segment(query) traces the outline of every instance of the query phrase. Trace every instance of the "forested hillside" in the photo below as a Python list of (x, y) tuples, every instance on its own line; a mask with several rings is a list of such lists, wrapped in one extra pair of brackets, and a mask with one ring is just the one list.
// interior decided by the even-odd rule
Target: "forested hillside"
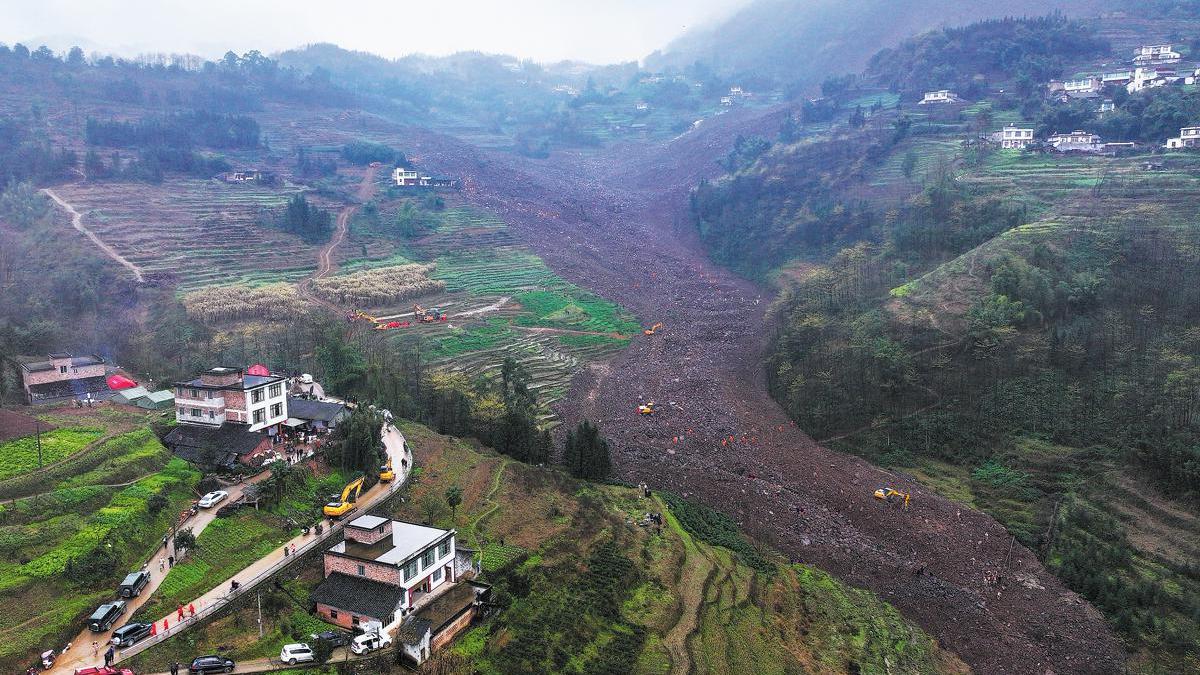
[[(838, 123), (831, 132), (795, 116), (781, 137), (748, 159), (734, 147), (728, 177), (698, 186), (691, 203), (697, 228), (716, 260), (782, 289), (774, 310), (778, 325), (766, 371), (772, 393), (802, 428), (820, 441), (906, 473), (953, 498), (991, 513), (1071, 586), (1096, 603), (1141, 656), (1134, 662), (1147, 672), (1175, 672), (1180, 660), (1195, 668), (1200, 604), (1196, 507), (1200, 504), (1200, 297), (1188, 279), (1200, 277), (1200, 226), (1195, 219), (1200, 158), (1184, 155), (1085, 158), (996, 149), (978, 136), (1022, 116), (1043, 133), (1079, 127), (1101, 130), (1112, 140), (1161, 139), (1182, 124), (1195, 123), (1200, 94), (1190, 87), (1114, 96), (1118, 111), (1100, 116), (1093, 104), (1049, 101), (1042, 85), (1069, 63), (1110, 58), (1103, 44), (1080, 25), (1055, 18), (991, 22), (924, 35), (876, 56), (869, 71), (839, 96)], [(973, 102), (949, 113), (861, 104), (873, 86), (909, 95), (931, 88), (961, 86)], [(1072, 34), (1047, 52), (1043, 44), (1060, 30)]]

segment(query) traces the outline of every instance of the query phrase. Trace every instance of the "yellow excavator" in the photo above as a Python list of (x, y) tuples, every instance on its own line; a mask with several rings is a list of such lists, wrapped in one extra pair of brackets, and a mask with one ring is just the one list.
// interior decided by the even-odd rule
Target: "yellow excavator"
[(904, 508), (908, 507), (911, 498), (911, 494), (900, 491), (890, 487), (881, 487), (874, 492), (874, 497), (879, 500), (888, 502), (901, 501)]
[(364, 483), (365, 477), (360, 477), (346, 485), (337, 501), (332, 501), (326, 504), (323, 509), (324, 515), (332, 519), (336, 519), (344, 516), (355, 509), (354, 503), (361, 492)]
[(658, 322), (653, 325), (649, 328), (644, 330), (644, 335), (649, 336), (655, 335), (657, 331), (661, 330), (665, 327), (662, 322)]
[(391, 482), (395, 477), (391, 456), (389, 456), (385, 464), (380, 468), (379, 479), (382, 482)]
[(644, 415), (653, 415), (655, 412), (654, 403), (655, 402), (651, 401), (637, 407), (639, 414)]

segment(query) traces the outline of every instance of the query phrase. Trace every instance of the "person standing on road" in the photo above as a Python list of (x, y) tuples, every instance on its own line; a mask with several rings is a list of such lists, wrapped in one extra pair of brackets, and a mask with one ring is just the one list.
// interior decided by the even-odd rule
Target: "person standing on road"
[(97, 641), (93, 641), (91, 646), (92, 646), (93, 657), (94, 657), (98, 656), (98, 652), (99, 644)]
[(114, 647), (110, 646), (105, 653), (104, 657), (105, 663), (105, 667), (109, 667), (111, 666), (115, 656), (115, 651)]
[(171, 675), (178, 675), (179, 673), (180, 665), (178, 661), (173, 661), (170, 667), (170, 671)]
[(195, 608), (194, 603), (189, 603), (188, 608), (189, 613), (192, 618), (194, 618), (196, 612)]

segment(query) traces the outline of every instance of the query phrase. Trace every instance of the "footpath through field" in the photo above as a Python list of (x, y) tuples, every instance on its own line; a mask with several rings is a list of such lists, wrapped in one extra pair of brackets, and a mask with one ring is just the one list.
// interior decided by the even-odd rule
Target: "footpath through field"
[(136, 280), (140, 283), (145, 281), (141, 269), (99, 238), (96, 234), (82, 224), (82, 214), (49, 188), (41, 190), (71, 215), (73, 227), (86, 236), (109, 257), (132, 272)]
[(314, 281), (329, 276), (335, 269), (333, 254), (347, 237), (349, 220), (363, 204), (374, 195), (376, 170), (370, 166), (363, 170), (363, 177), (356, 194), (357, 203), (345, 206), (338, 214), (335, 230), (330, 240), (319, 252), (317, 269), (312, 275), (301, 282), (298, 287), (300, 293), (315, 302), (338, 314), (344, 313), (345, 308), (326, 300), (315, 293), (312, 288)]
[[(196, 599), (183, 606), (195, 605), (196, 615), (178, 623), (176, 612), (156, 619), (159, 629), (156, 635), (117, 653), (117, 663), (161, 641), (186, 631), (223, 607), (231, 600), (255, 588), (292, 560), (292, 556), (283, 554), (284, 547), (295, 546), (295, 555), (301, 555), (328, 540), (343, 527), (348, 517), (318, 535), (310, 529), (309, 533), (296, 536)], [(381, 438), (396, 470), (397, 479), (389, 483), (378, 483), (359, 497), (354, 514), (366, 512), (398, 490), (406, 481), (412, 465), (412, 458), (403, 435), (397, 428), (390, 427)], [(85, 629), (75, 641), (65, 657), (61, 657), (51, 673), (73, 673), (74, 669), (103, 664), (103, 654), (112, 633), (96, 634)], [(202, 524), (191, 525), (196, 534), (215, 518), (215, 508), (200, 513), (196, 518), (205, 518)], [(149, 587), (129, 607), (126, 616), (130, 615), (153, 595)], [(166, 575), (152, 571), (152, 587), (156, 589)], [(101, 642), (99, 656), (92, 657), (90, 644), (93, 639)], [(230, 502), (241, 496), (241, 485), (230, 489)], [(265, 479), (270, 472), (262, 472), (252, 482)], [(235, 592), (230, 586), (235, 579), (239, 585)]]

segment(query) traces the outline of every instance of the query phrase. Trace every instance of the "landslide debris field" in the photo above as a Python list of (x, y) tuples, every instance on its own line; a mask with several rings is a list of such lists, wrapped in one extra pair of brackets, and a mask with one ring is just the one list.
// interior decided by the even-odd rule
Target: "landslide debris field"
[[(592, 154), (561, 153), (541, 162), (477, 149), (448, 137), (414, 129), (405, 134), (408, 144), (431, 166), (462, 179), (466, 199), (501, 216), (558, 274), (634, 311), (645, 324), (662, 321), (667, 328), (654, 337), (639, 337), (615, 360), (580, 373), (559, 411), (568, 426), (583, 418), (597, 420), (614, 447), (620, 476), (693, 496), (734, 516), (748, 532), (782, 549), (798, 561), (817, 564), (851, 583), (877, 591), (981, 673), (1122, 672), (1124, 651), (1098, 612), (1057, 580), (995, 520), (923, 489), (916, 481), (822, 447), (793, 425), (767, 393), (761, 368), (769, 299), (751, 284), (710, 263), (696, 243), (685, 215), (689, 188), (718, 171), (715, 160), (727, 152), (737, 134), (772, 133), (779, 122), (775, 113), (747, 111), (704, 122), (698, 129), (664, 144), (614, 147)], [(907, 511), (874, 501), (871, 493), (883, 484), (912, 492), (914, 501)], [(635, 406), (651, 399), (660, 412), (651, 418), (638, 415)]]

